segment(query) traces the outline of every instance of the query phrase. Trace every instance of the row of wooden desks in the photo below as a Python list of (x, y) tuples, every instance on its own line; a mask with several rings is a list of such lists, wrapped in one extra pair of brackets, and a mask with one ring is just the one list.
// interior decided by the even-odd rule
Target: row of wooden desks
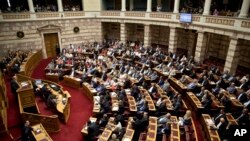
[(30, 127), (32, 127), (33, 128), (32, 133), (36, 141), (53, 141), (47, 132), (44, 128), (42, 124), (36, 124)]
[(111, 136), (113, 131), (114, 131), (115, 127), (114, 123), (113, 123), (115, 118), (114, 117), (110, 117), (108, 122), (104, 130), (100, 136), (99, 137), (98, 141), (108, 141), (110, 137)]
[(213, 122), (211, 117), (209, 116), (211, 115), (206, 114), (202, 114), (201, 120), (202, 122), (204, 133), (205, 131), (206, 136), (205, 139), (206, 137), (208, 141), (220, 141), (220, 137), (217, 131), (217, 130), (212, 129), (210, 128), (213, 124), (214, 126), (214, 122)]
[(131, 120), (132, 122), (132, 117), (130, 117), (129, 116), (128, 121), (125, 134), (123, 136), (122, 141), (131, 141), (133, 139), (134, 133), (134, 129), (132, 128), (132, 124)]
[(141, 89), (142, 93), (144, 94), (145, 98), (148, 103), (149, 111), (156, 111), (155, 105), (153, 100), (152, 99), (150, 95), (146, 89)]
[(221, 89), (221, 92), (227, 97), (231, 100), (233, 106), (237, 109), (242, 109), (243, 107), (242, 103), (240, 103), (240, 102), (236, 97), (235, 95), (231, 94), (227, 91), (223, 89)]
[(150, 115), (149, 120), (149, 122), (147, 135), (146, 140), (149, 141), (155, 141), (157, 136), (157, 117), (151, 117)]
[(76, 88), (81, 88), (81, 84), (82, 80), (79, 78), (77, 78), (73, 76), (68, 75), (64, 75), (63, 77), (63, 81), (62, 81), (65, 85)]
[(136, 102), (133, 96), (129, 95), (131, 94), (130, 89), (127, 89), (125, 90), (128, 102), (130, 111), (133, 112), (137, 112), (137, 109)]
[(171, 116), (171, 133), (170, 137), (171, 141), (180, 141), (180, 129), (179, 128), (177, 116)]
[(182, 83), (180, 81), (173, 77), (172, 76), (169, 80), (169, 82), (171, 85), (172, 86), (179, 92), (182, 94), (186, 92), (187, 91), (187, 87)]
[(187, 92), (187, 97), (189, 100), (192, 106), (194, 107), (195, 111), (202, 111), (204, 108), (200, 101), (193, 92)]

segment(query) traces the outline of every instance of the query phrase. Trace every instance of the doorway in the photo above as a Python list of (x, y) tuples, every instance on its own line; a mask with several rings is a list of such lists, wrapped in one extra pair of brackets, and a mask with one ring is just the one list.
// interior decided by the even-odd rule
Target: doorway
[(47, 33), (49, 34), (44, 34), (44, 40), (46, 52), (48, 58), (51, 57), (56, 57), (57, 53), (56, 55), (56, 47), (59, 43), (58, 37), (58, 33)]

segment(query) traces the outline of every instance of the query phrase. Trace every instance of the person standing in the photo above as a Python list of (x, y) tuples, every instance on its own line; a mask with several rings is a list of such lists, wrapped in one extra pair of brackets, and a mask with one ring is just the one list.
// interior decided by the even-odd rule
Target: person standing
[(11, 87), (12, 94), (13, 93), (16, 100), (17, 102), (18, 100), (18, 95), (16, 91), (18, 91), (16, 90), (20, 88), (20, 87), (17, 81), (17, 78), (15, 74), (12, 78), (12, 79), (10, 83)]

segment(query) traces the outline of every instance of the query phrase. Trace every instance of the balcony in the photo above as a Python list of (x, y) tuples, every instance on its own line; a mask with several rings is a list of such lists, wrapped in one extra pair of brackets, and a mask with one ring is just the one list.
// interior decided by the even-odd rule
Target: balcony
[[(183, 25), (179, 23), (179, 18), (180, 18), (179, 14), (170, 13), (164, 12), (134, 12), (130, 11), (126, 12), (116, 11), (99, 11), (93, 12), (75, 11), (70, 12), (49, 12), (31, 13), (27, 12), (21, 13), (0, 13), (0, 22), (22, 21), (37, 20), (49, 20), (70, 19), (91, 18), (95, 18), (106, 21), (110, 19), (122, 20), (126, 20), (131, 22), (135, 22), (134, 20), (141, 22), (146, 22), (151, 24), (160, 23), (160, 25), (164, 25), (173, 24), (173, 26), (180, 27)], [(192, 17), (192, 23), (189, 28), (192, 29), (196, 29), (201, 26), (203, 27), (220, 29), (224, 29), (232, 31), (238, 31), (248, 33), (250, 33), (250, 20), (241, 18), (234, 17), (214, 16), (210, 15), (210, 16), (197, 15), (193, 14)]]

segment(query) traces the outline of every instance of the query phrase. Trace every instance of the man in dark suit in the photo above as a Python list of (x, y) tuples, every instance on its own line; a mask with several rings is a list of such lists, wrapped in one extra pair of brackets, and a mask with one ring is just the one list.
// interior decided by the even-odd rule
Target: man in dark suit
[(105, 127), (108, 122), (108, 118), (107, 114), (103, 114), (103, 116), (99, 121), (99, 127)]
[(10, 81), (11, 89), (12, 93), (13, 93), (16, 100), (17, 101), (18, 100), (18, 96), (16, 90), (20, 88), (20, 87), (17, 81), (17, 77), (15, 76), (13, 76), (11, 82)]
[(224, 110), (222, 109), (221, 109), (219, 114), (215, 115), (213, 118), (214, 122), (216, 125), (220, 122), (220, 118), (222, 118), (226, 119), (226, 114)]
[(30, 122), (28, 121), (27, 120), (22, 128), (22, 132), (21, 130), (22, 135), (21, 140), (24, 141), (34, 141), (35, 140), (32, 135), (32, 132), (30, 132), (34, 129), (30, 126)]
[(88, 133), (85, 137), (85, 141), (91, 141), (95, 140), (95, 139), (99, 133), (99, 126), (94, 122), (88, 121), (87, 124), (88, 127), (87, 128)]
[(245, 92), (243, 92), (239, 94), (237, 98), (242, 104), (246, 102), (248, 100), (247, 95)]
[(224, 139), (225, 138), (225, 134), (227, 127), (228, 123), (226, 122), (225, 118), (221, 117), (219, 123), (214, 125), (216, 126), (212, 128), (218, 129), (217, 130), (219, 135), (221, 139)]
[(206, 100), (202, 102), (202, 104), (204, 108), (204, 109), (208, 114), (210, 112), (212, 103), (212, 100), (210, 95), (207, 95), (206, 99), (204, 99)]
[(246, 108), (245, 107), (242, 111), (241, 115), (237, 118), (236, 117), (236, 121), (237, 121), (239, 125), (247, 125), (245, 124), (249, 123), (249, 118), (248, 109)]
[(157, 141), (161, 141), (162, 139), (163, 134), (167, 135), (168, 137), (171, 133), (171, 124), (168, 122), (162, 126), (159, 126), (157, 130)]

